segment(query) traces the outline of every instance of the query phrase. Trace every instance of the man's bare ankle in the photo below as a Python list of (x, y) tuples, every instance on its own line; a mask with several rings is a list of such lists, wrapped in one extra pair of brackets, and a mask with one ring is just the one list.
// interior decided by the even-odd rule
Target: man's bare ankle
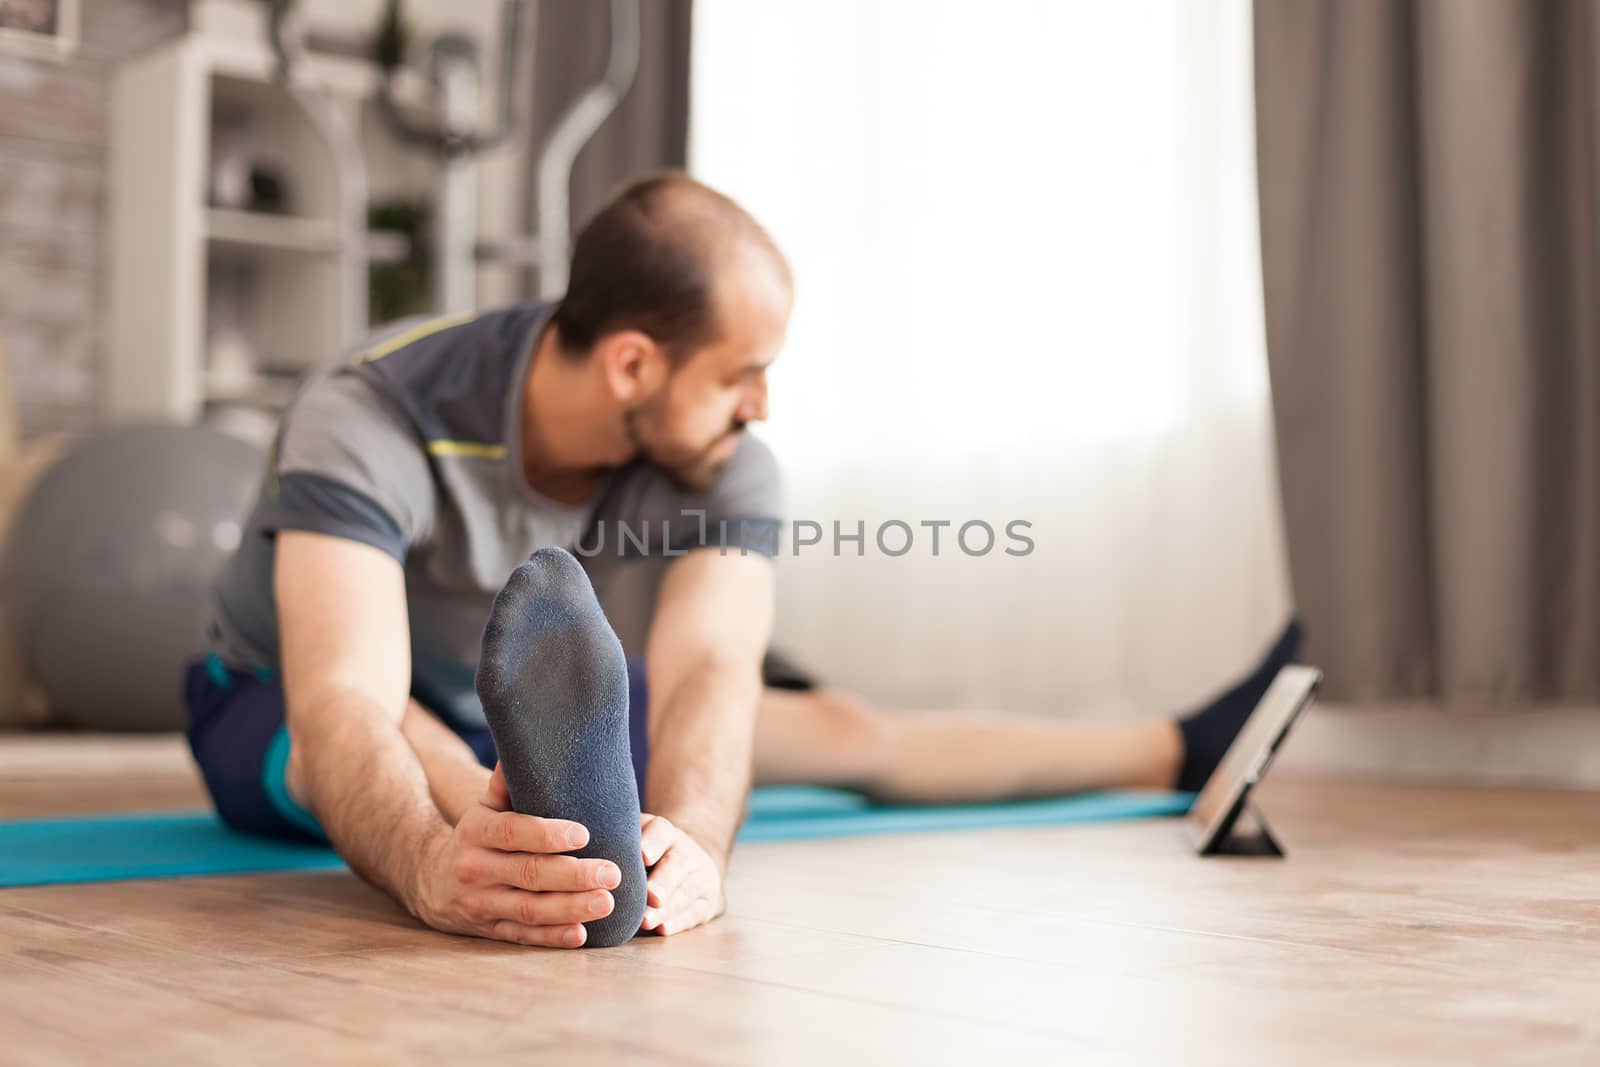
[(1175, 788), (1182, 771), (1185, 757), (1183, 736), (1176, 720), (1170, 719), (1163, 719), (1158, 721), (1162, 740), (1159, 788), (1171, 789)]
[(1144, 771), (1133, 785), (1139, 788), (1162, 789), (1174, 789), (1183, 765), (1183, 738), (1175, 719), (1157, 719), (1143, 724), (1144, 738), (1142, 742), (1148, 757), (1143, 761)]
[(290, 751), (285, 768), (285, 786), (291, 799), (303, 809), (310, 810), (299, 750), (291, 745)]

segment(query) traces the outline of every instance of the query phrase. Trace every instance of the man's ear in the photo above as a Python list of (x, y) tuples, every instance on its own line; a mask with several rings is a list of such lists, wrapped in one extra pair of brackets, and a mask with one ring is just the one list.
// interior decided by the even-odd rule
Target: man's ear
[(661, 346), (645, 333), (635, 330), (625, 330), (603, 336), (596, 346), (596, 355), (608, 386), (616, 399), (626, 406), (654, 394), (663, 386), (670, 371), (668, 356)]

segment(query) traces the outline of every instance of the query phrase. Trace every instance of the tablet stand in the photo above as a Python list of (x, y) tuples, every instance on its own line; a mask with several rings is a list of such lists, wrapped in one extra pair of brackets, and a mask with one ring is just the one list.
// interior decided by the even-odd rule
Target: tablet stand
[(1200, 854), (1204, 856), (1221, 855), (1267, 857), (1284, 857), (1285, 851), (1270, 831), (1260, 813), (1249, 800), (1247, 795), (1238, 801), (1209, 845)]

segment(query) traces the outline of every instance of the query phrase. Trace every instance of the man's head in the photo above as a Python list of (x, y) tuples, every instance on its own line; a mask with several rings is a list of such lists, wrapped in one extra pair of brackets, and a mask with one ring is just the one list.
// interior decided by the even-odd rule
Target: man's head
[(620, 409), (623, 428), (637, 451), (691, 488), (706, 488), (732, 455), (744, 424), (767, 417), (765, 371), (783, 344), (793, 297), (789, 266), (767, 233), (735, 202), (687, 176), (667, 172), (631, 184), (578, 233), (567, 292), (554, 317), (557, 342), (566, 359), (596, 360)]

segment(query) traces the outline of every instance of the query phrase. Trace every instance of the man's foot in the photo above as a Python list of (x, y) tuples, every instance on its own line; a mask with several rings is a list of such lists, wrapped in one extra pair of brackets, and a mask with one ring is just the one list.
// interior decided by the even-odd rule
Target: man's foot
[(622, 882), (612, 893), (616, 905), (609, 916), (586, 923), (588, 946), (605, 947), (625, 942), (639, 930), (646, 903), (646, 880), (640, 845), (640, 806), (629, 746), (628, 676), (624, 653), (576, 559), (560, 548), (543, 548), (516, 569), (496, 599), (484, 635), (476, 683), (516, 812), (575, 821), (589, 828), (590, 843), (574, 855), (612, 860), (622, 872)]
[(1183, 763), (1176, 780), (1176, 789), (1195, 793), (1202, 788), (1282, 667), (1292, 662), (1302, 640), (1302, 628), (1298, 619), (1291, 619), (1253, 672), (1209, 704), (1177, 722), (1183, 741)]

